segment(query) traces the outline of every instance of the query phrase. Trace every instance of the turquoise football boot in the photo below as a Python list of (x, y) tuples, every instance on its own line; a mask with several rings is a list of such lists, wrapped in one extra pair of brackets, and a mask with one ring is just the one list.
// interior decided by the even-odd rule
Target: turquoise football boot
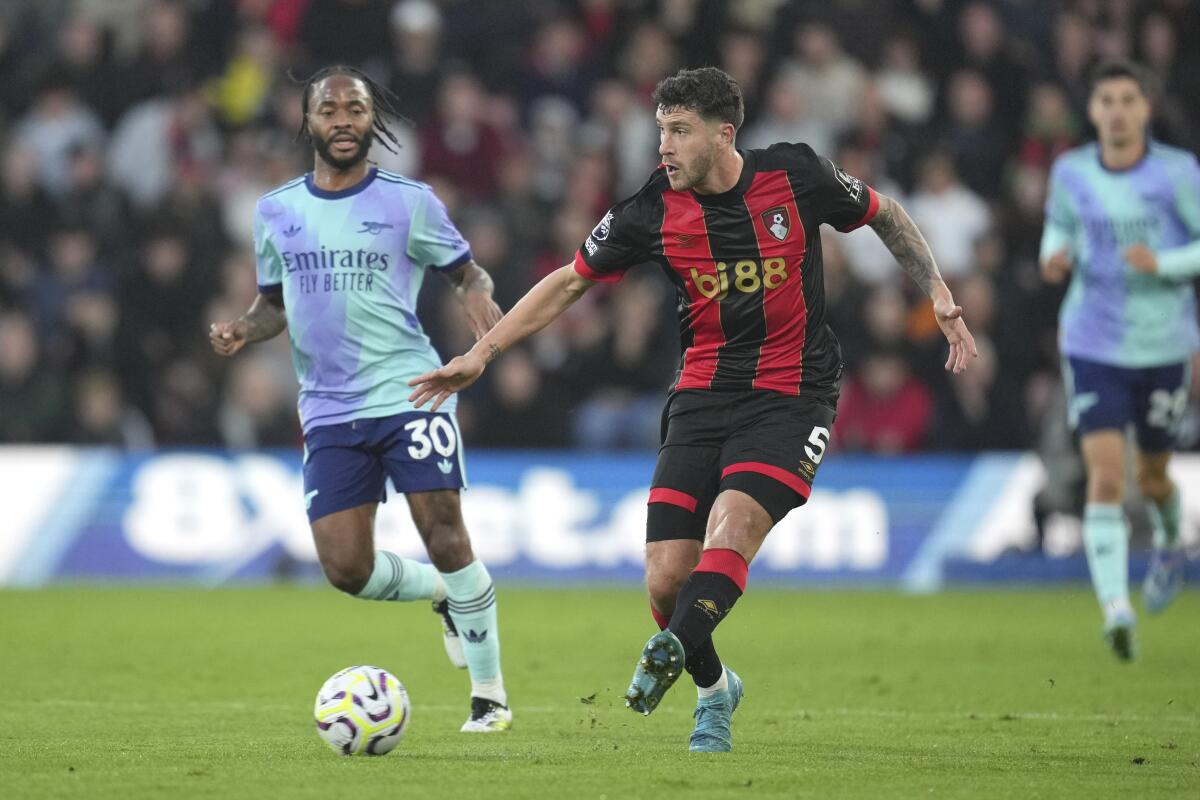
[(1148, 612), (1154, 614), (1161, 613), (1171, 604), (1182, 588), (1184, 577), (1184, 555), (1182, 548), (1164, 549), (1156, 548), (1153, 552), (1150, 564), (1143, 583), (1143, 603)]
[(744, 685), (738, 675), (729, 668), (725, 667), (728, 688), (709, 697), (698, 700), (693, 716), (697, 720), (689, 741), (689, 751), (694, 752), (727, 752), (732, 749), (731, 718), (744, 694)]
[(625, 696), (626, 706), (648, 716), (658, 705), (668, 689), (672, 686), (684, 669), (685, 657), (684, 647), (677, 637), (667, 629), (652, 636), (643, 649), (642, 655)]

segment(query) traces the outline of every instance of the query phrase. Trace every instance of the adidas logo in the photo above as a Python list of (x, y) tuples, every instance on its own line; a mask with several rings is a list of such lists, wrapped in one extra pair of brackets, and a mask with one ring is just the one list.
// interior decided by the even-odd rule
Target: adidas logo
[(301, 227), (297, 225), (292, 225), (291, 227), (284, 229), (283, 233), (286, 237), (290, 238), (295, 236), (301, 231)]
[(473, 630), (468, 630), (462, 633), (468, 642), (475, 644), (480, 644), (484, 642), (489, 632), (485, 629), (478, 633)]
[(440, 471), (444, 474), (450, 474), (453, 468), (453, 464), (447, 459), (442, 459), (437, 465)]

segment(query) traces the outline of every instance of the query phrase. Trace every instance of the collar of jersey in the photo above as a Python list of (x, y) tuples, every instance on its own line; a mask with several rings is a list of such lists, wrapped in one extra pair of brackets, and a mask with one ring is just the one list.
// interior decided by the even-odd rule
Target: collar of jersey
[(1142, 154), (1137, 161), (1127, 167), (1121, 169), (1111, 168), (1104, 164), (1101, 153), (1099, 142), (1096, 143), (1096, 160), (1104, 171), (1109, 173), (1118, 175), (1132, 172), (1138, 169), (1145, 163), (1151, 152), (1152, 139), (1147, 135), (1144, 141), (1144, 149)]
[(693, 198), (702, 205), (725, 205), (741, 201), (746, 191), (750, 188), (756, 171), (754, 150), (737, 150), (743, 156), (743, 165), (741, 174), (738, 181), (731, 189), (719, 194), (702, 194), (689, 190)]
[(315, 185), (313, 172), (305, 173), (305, 184), (309, 192), (316, 197), (323, 199), (339, 199), (355, 195), (363, 191), (371, 185), (377, 174), (377, 168), (371, 167), (365, 177), (358, 183), (345, 189), (332, 191), (319, 188)]

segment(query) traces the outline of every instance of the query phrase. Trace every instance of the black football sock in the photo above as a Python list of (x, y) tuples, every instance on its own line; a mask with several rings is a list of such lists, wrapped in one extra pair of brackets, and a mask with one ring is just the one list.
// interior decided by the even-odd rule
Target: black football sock
[[(685, 667), (698, 687), (707, 688), (713, 685), (721, 676), (723, 667), (710, 637), (694, 649), (692, 653), (687, 659)], [(660, 612), (651, 604), (651, 613), (660, 630), (664, 630), (669, 626), (670, 618)]]
[[(698, 565), (680, 591), (668, 629), (678, 637), (685, 650), (685, 666), (699, 686), (711, 686), (720, 676), (722, 667), (711, 641), (711, 634), (743, 593), (747, 570), (746, 562), (736, 551), (725, 549), (711, 549), (705, 551)], [(693, 665), (701, 674), (693, 672)]]
[(716, 651), (711, 635), (686, 657), (685, 668), (692, 677), (696, 686), (707, 689), (719, 680), (724, 668)]

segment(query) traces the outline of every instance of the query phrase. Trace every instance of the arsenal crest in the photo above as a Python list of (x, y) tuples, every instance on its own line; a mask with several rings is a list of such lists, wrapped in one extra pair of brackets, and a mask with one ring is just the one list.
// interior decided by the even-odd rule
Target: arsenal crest
[(781, 206), (767, 210), (760, 215), (766, 230), (778, 241), (785, 241), (790, 231), (790, 216), (786, 207)]

